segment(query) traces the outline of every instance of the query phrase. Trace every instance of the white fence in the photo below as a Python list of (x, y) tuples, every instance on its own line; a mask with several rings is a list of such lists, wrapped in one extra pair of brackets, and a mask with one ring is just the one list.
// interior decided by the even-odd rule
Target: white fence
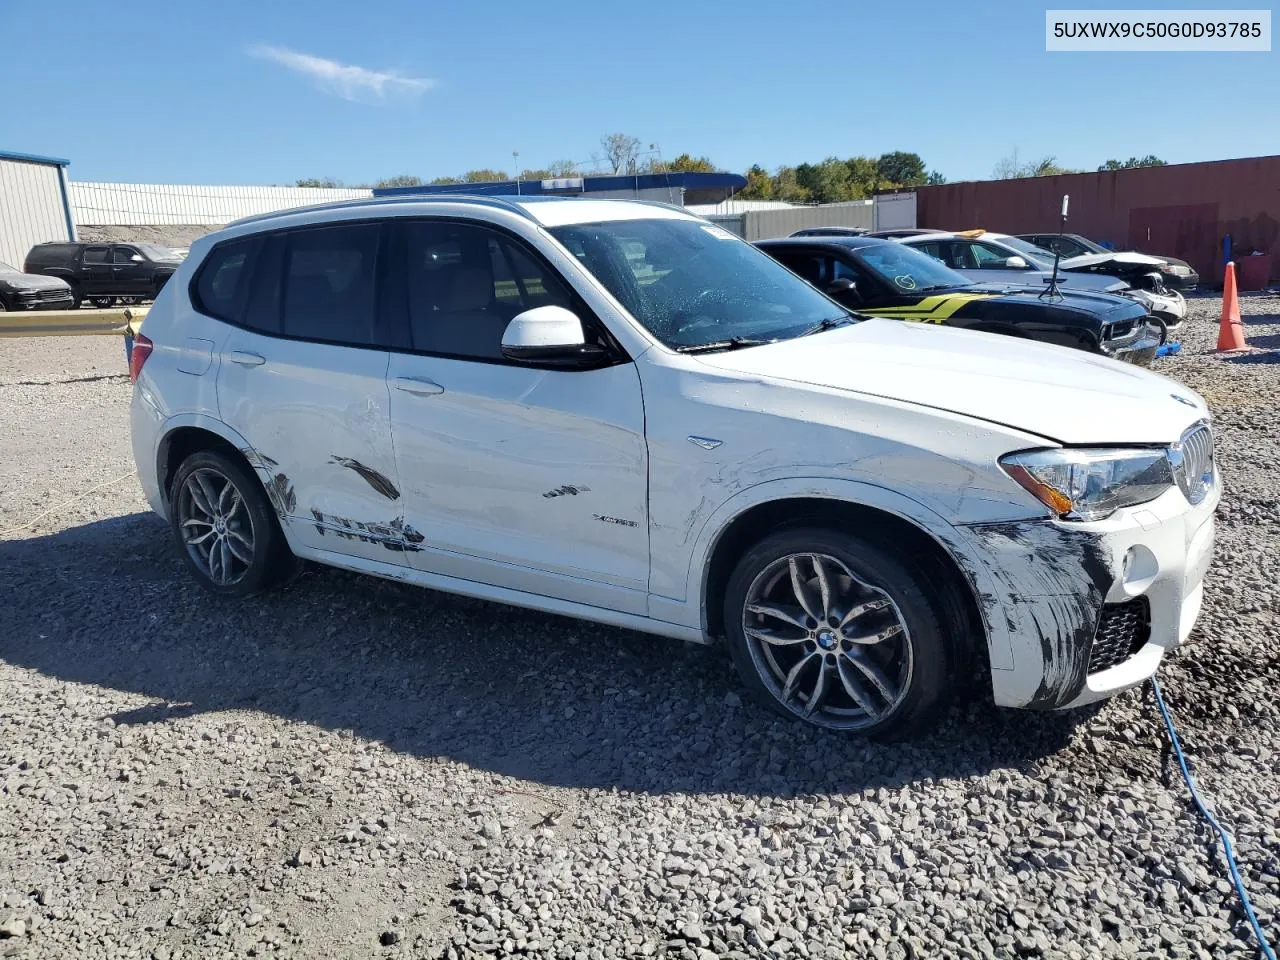
[(70, 200), (77, 225), (147, 225), (222, 225), (244, 217), (328, 202), (369, 198), (373, 193), (367, 189), (345, 188), (308, 188), (273, 186), (215, 186), (71, 181)]

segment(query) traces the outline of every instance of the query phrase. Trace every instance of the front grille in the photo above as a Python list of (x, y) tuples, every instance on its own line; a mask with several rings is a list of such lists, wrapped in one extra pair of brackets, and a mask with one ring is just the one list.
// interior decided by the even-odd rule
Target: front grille
[(57, 288), (22, 292), (19, 296), (24, 303), (38, 303), (68, 301), (72, 300), (70, 290)]
[(1108, 669), (1122, 663), (1135, 654), (1146, 644), (1150, 634), (1150, 607), (1146, 597), (1140, 597), (1123, 603), (1104, 605), (1091, 649), (1088, 672), (1092, 674)]
[(1214, 478), (1214, 442), (1211, 428), (1206, 424), (1198, 424), (1186, 433), (1178, 443), (1174, 444), (1170, 451), (1176, 481), (1189, 502), (1194, 505), (1203, 501), (1212, 487)]

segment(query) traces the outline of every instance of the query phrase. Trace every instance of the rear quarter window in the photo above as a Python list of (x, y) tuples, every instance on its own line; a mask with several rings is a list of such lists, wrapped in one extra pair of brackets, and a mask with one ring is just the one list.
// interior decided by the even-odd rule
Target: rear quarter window
[(214, 248), (201, 266), (192, 286), (193, 305), (201, 313), (230, 322), (237, 322), (245, 301), (256, 255), (261, 245), (261, 237), (249, 237), (220, 244)]

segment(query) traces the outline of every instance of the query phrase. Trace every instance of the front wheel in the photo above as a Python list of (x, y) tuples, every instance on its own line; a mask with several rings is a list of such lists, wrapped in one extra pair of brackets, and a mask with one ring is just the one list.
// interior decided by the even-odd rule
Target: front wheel
[(115, 302), (115, 298), (110, 296), (99, 296), (90, 298), (93, 305), (103, 309), (111, 308)]
[(245, 467), (218, 451), (200, 451), (188, 457), (177, 470), (170, 496), (171, 527), (188, 566), (202, 586), (217, 594), (238, 597), (256, 593), (276, 583), (291, 572), (295, 562), (260, 482)]
[(926, 580), (912, 572), (883, 548), (839, 531), (807, 527), (782, 530), (763, 539), (744, 555), (730, 577), (725, 596), (725, 628), (733, 659), (746, 687), (760, 701), (783, 715), (829, 729), (856, 732), (887, 739), (905, 736), (927, 725), (944, 705), (956, 657), (948, 641)]

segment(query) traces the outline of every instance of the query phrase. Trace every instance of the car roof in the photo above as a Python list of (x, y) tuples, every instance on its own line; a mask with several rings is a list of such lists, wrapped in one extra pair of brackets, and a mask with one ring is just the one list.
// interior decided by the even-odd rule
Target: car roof
[(573, 197), (477, 195), (451, 193), (447, 194), (413, 194), (360, 199), (277, 211), (238, 220), (228, 226), (259, 224), (265, 226), (275, 219), (339, 211), (376, 216), (411, 216), (442, 204), (492, 209), (496, 207), (522, 216), (543, 226), (560, 226), (581, 223), (643, 219), (699, 219), (679, 207), (651, 201)]
[(788, 236), (757, 241), (755, 245), (821, 247), (852, 249), (887, 245), (893, 242), (885, 239), (863, 236)]

